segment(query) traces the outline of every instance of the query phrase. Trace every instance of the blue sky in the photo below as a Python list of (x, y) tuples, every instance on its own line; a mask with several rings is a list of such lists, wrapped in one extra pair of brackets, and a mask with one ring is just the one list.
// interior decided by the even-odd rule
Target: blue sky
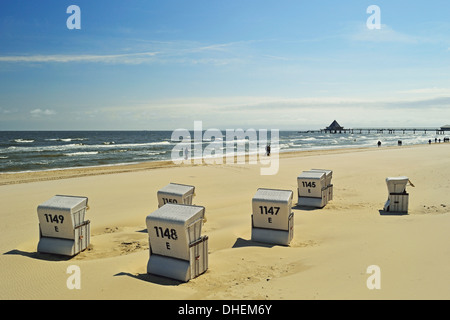
[[(323, 128), (336, 119), (343, 127), (402, 126), (436, 127), (450, 123), (450, 3), (445, 0), (419, 1), (355, 1), (247, 0), (236, 1), (198, 0), (185, 1), (47, 0), (35, 1), (1, 0), (0, 5), (0, 130), (172, 130), (178, 128), (192, 129), (194, 121), (203, 121), (203, 128), (268, 128), (302, 130)], [(81, 30), (68, 30), (66, 20), (72, 15), (65, 12), (71, 4), (81, 8)], [(381, 11), (381, 29), (369, 30), (365, 22), (372, 15), (365, 12), (370, 5), (378, 5)]]

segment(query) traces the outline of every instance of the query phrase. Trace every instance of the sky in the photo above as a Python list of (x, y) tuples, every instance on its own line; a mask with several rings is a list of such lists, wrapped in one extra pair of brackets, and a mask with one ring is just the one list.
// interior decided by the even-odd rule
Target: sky
[[(415, 1), (393, 0), (322, 0), (314, 1), (292, 0), (127, 0), (70, 0), (1, 0), (0, 5), (0, 130), (172, 130), (180, 128), (193, 129), (194, 121), (202, 121), (204, 128), (306, 130), (325, 128), (335, 119), (344, 127), (439, 127), (450, 123), (450, 2), (446, 0)], [(371, 4), (379, 7), (379, 20), (372, 20), (374, 11), (366, 12)], [(73, 4), (80, 8), (79, 19), (67, 10)], [(67, 21), (80, 23), (80, 29), (68, 28)], [(368, 28), (370, 24), (379, 21), (380, 29)]]

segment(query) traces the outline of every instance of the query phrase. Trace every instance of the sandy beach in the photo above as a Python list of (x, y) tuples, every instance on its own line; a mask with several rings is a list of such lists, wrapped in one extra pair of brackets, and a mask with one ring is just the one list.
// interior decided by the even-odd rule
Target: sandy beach
[[(168, 163), (144, 163), (135, 165), (0, 175), (1, 224), (0, 229), (0, 299), (227, 299), (450, 299), (450, 161), (450, 143), (442, 144), (303, 152), (281, 154), (278, 175), (260, 176), (260, 165), (248, 164), (210, 165), (175, 165)], [(207, 220), (201, 234), (209, 236), (209, 268), (206, 273), (186, 283), (147, 274), (146, 267), (149, 255), (149, 247), (145, 221), (147, 215), (157, 209), (157, 190), (171, 182), (194, 185), (197, 191), (193, 203), (206, 207)], [(294, 239), (288, 247), (267, 245), (251, 241), (251, 199), (258, 188), (288, 189), (294, 191), (294, 203), (297, 202), (297, 175), (312, 168), (333, 169), (334, 200), (322, 209), (294, 208)], [(57, 194), (85, 196), (89, 198), (89, 209), (85, 217), (91, 221), (91, 246), (71, 259), (36, 252), (39, 235), (37, 206)], [(409, 187), (409, 213), (405, 215), (385, 215), (381, 211), (388, 196), (385, 178), (406, 175), (416, 187)], [(66, 282), (69, 276), (66, 269), (72, 265), (80, 266), (81, 274), (81, 289), (68, 289)], [(369, 290), (366, 283), (369, 276), (366, 269), (373, 264), (380, 267), (381, 289)]]

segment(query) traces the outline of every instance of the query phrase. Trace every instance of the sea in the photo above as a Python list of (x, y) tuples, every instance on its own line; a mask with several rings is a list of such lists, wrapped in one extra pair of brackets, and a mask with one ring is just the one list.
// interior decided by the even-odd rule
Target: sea
[[(166, 160), (174, 160), (174, 148), (180, 148), (180, 137), (172, 138), (173, 131), (0, 131), (0, 174), (20, 172), (51, 170), (85, 167), (108, 166)], [(443, 141), (444, 135), (438, 135), (434, 132), (398, 132), (394, 134), (385, 133), (331, 133), (287, 131), (279, 131), (279, 139), (278, 148), (272, 142), (272, 152), (281, 152), (335, 149), (342, 148), (377, 147), (377, 142), (381, 140), (382, 146), (396, 146), (400, 140), (403, 145), (428, 144), (430, 139), (434, 144), (435, 138)], [(226, 152), (247, 153), (254, 149), (250, 142), (248, 137), (227, 142), (225, 130), (223, 133), (223, 143), (220, 138), (208, 139), (204, 138), (195, 139), (194, 133), (190, 132), (190, 140), (181, 141), (188, 147), (188, 156), (192, 158), (197, 154), (195, 150), (204, 150), (214, 142), (223, 153), (218, 152), (217, 155), (224, 156)], [(259, 143), (257, 152), (265, 153), (265, 143)], [(263, 140), (262, 133), (258, 132), (258, 139)], [(179, 152), (179, 159), (185, 156), (183, 152)], [(270, 130), (268, 130), (268, 142), (270, 143)], [(228, 147), (233, 144), (233, 148)]]

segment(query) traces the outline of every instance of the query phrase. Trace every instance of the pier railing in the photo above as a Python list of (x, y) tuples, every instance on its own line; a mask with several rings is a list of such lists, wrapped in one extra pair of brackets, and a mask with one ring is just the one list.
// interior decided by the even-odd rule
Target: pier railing
[(428, 132), (434, 132), (438, 135), (446, 133), (440, 128), (349, 128), (345, 129), (343, 128), (341, 129), (325, 129), (305, 131), (303, 132), (315, 133), (313, 132), (322, 133), (334, 133), (332, 134), (341, 133), (352, 133), (350, 134), (359, 133), (359, 134), (366, 133), (386, 133), (391, 134), (400, 133), (413, 132), (414, 135), (417, 132), (424, 132), (425, 134)]

